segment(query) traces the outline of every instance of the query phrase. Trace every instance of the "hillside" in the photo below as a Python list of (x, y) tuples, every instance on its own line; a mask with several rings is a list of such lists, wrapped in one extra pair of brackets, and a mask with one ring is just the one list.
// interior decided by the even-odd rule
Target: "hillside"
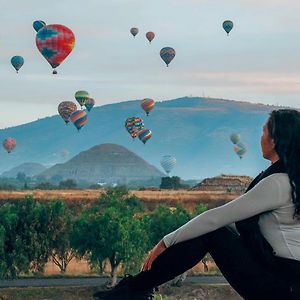
[(131, 181), (138, 180), (147, 180), (164, 176), (164, 174), (155, 167), (151, 165), (134, 153), (121, 146), (113, 144), (103, 144), (92, 147), (91, 149), (81, 152), (77, 155), (65, 163), (56, 165), (39, 174), (47, 179), (59, 176), (63, 179), (73, 179), (77, 181), (84, 181), (92, 183), (111, 184), (127, 184)]
[(1, 176), (2, 177), (12, 178), (16, 178), (17, 174), (20, 173), (24, 173), (27, 177), (31, 177), (36, 175), (46, 170), (46, 168), (44, 165), (37, 163), (33, 163), (27, 162), (29, 163), (24, 163), (20, 165), (2, 173)]
[[(160, 160), (162, 156), (168, 154), (176, 157), (177, 164), (171, 174), (179, 176), (185, 179), (197, 179), (215, 176), (222, 173), (254, 176), (269, 164), (261, 157), (260, 140), (263, 125), (268, 117), (268, 113), (276, 107), (228, 100), (196, 97), (185, 97), (167, 101), (157, 102), (155, 107), (148, 117), (140, 107), (140, 101), (129, 101), (95, 107), (88, 115), (89, 121), (78, 133), (72, 123), (66, 126), (60, 116), (47, 117), (27, 124), (0, 130), (0, 140), (10, 136), (17, 138), (17, 147), (10, 155), (4, 152), (0, 157), (0, 171), (8, 170), (29, 160), (48, 165), (64, 163), (70, 158), (98, 144), (111, 143), (120, 145), (135, 153), (156, 167), (161, 169)], [(125, 129), (124, 124), (125, 119), (132, 116), (138, 116), (142, 118), (146, 127), (152, 129), (153, 135), (145, 145), (137, 139), (133, 140)], [(228, 137), (233, 132), (239, 132), (242, 137), (242, 141), (248, 145), (248, 151), (241, 161), (233, 150), (233, 146)], [(66, 150), (69, 154), (68, 158), (61, 154)]]

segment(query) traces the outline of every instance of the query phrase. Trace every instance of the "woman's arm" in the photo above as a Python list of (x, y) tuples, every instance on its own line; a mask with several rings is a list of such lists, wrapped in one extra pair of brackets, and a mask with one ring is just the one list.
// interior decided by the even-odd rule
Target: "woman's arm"
[(260, 181), (256, 186), (246, 193), (234, 200), (224, 205), (207, 211), (197, 216), (176, 230), (170, 233), (162, 239), (167, 247), (180, 242), (194, 238), (235, 222), (251, 217), (255, 215), (275, 209), (282, 205), (286, 198), (282, 198), (282, 191), (279, 179), (277, 178), (278, 174), (273, 174)]

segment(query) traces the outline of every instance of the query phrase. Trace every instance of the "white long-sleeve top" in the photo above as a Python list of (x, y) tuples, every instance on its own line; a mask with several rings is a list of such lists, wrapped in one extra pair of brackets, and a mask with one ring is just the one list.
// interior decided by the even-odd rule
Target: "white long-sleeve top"
[(207, 211), (197, 216), (176, 230), (164, 236), (163, 240), (167, 247), (177, 243), (191, 239), (205, 234), (238, 221), (246, 219), (255, 215), (263, 213), (259, 219), (259, 224), (261, 232), (273, 248), (277, 256), (293, 259), (300, 260), (300, 221), (293, 217), (295, 208), (292, 201), (291, 188), (288, 175), (284, 173), (276, 173), (267, 177), (262, 180), (249, 191), (232, 201), (224, 205)]

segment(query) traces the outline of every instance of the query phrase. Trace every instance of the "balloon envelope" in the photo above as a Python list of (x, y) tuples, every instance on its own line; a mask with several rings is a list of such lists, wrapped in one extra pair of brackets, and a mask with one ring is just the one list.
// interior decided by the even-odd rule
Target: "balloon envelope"
[(173, 48), (169, 47), (165, 47), (161, 49), (160, 54), (160, 55), (162, 59), (162, 60), (166, 63), (167, 67), (174, 58), (176, 54), (175, 50)]
[(6, 138), (3, 142), (3, 146), (8, 153), (10, 153), (16, 146), (16, 140), (13, 138), (10, 137)]
[(23, 66), (24, 62), (24, 58), (21, 56), (13, 56), (11, 59), (11, 63), (12, 65), (15, 69), (18, 74), (19, 69)]
[(238, 142), (238, 143), (234, 145), (234, 150), (236, 154), (240, 157), (240, 159), (244, 156), (247, 151), (247, 146), (244, 144), (240, 142)]
[(75, 94), (75, 98), (82, 108), (83, 104), (84, 106), (86, 102), (89, 98), (89, 93), (86, 91), (77, 91)]
[(88, 98), (85, 102), (85, 104), (84, 104), (87, 110), (90, 112), (91, 110), (95, 104), (95, 100), (92, 98)]
[(52, 25), (47, 25), (38, 31), (36, 37), (36, 43), (37, 47), (40, 52), (52, 67), (55, 68), (60, 65), (71, 52), (73, 50), (75, 43), (75, 37), (73, 33), (70, 29), (63, 25), (54, 24)]
[(86, 122), (87, 124), (88, 119), (87, 114), (84, 110), (77, 110), (70, 115), (70, 119), (74, 125), (78, 130), (78, 131), (83, 127)]
[(164, 156), (163, 156), (160, 162), (161, 165), (167, 174), (169, 174), (174, 167), (175, 167), (176, 163), (176, 158), (170, 155), (166, 155)]
[(150, 31), (146, 33), (146, 37), (148, 40), (150, 44), (151, 42), (155, 37), (155, 33)]
[(33, 22), (33, 27), (37, 33), (41, 28), (42, 28), (47, 25), (46, 24), (44, 21), (40, 20), (37, 20)]
[(144, 98), (146, 99), (141, 100), (141, 106), (146, 113), (148, 116), (149, 114), (153, 109), (155, 105), (155, 101), (154, 100), (149, 98)]
[(150, 130), (146, 128), (143, 129), (137, 132), (138, 137), (144, 144), (151, 138), (152, 134), (151, 130)]
[(139, 31), (139, 29), (135, 27), (134, 27), (130, 29), (131, 34), (135, 37), (138, 33)]
[(240, 134), (236, 133), (234, 133), (230, 135), (230, 139), (234, 145), (235, 144), (238, 143), (240, 140)]
[(70, 153), (68, 149), (63, 149), (61, 153), (62, 157), (64, 158), (68, 157)]
[(223, 28), (226, 32), (228, 36), (233, 27), (234, 26), (232, 21), (231, 20), (227, 20), (223, 22)]
[(64, 101), (60, 103), (58, 107), (58, 111), (60, 115), (67, 124), (70, 120), (70, 116), (73, 112), (77, 110), (77, 108), (76, 104), (70, 101)]
[(142, 119), (138, 117), (129, 117), (131, 118), (127, 118), (125, 122), (125, 127), (128, 132), (131, 136), (133, 138), (137, 137), (137, 133), (142, 129), (144, 128), (144, 124)]

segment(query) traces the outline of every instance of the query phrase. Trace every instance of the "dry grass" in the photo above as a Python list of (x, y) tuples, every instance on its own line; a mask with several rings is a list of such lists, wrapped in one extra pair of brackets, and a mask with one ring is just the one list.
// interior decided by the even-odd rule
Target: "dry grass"
[[(160, 190), (154, 191), (148, 190), (142, 191), (134, 190), (129, 193), (136, 195), (141, 201), (145, 203), (148, 208), (152, 209), (160, 204), (165, 204), (171, 206), (175, 206), (180, 203), (181, 204), (188, 209), (193, 209), (197, 204), (201, 203), (205, 204), (210, 208), (218, 206), (230, 201), (239, 196), (238, 194), (229, 193), (225, 193), (221, 191), (204, 191), (172, 190)], [(78, 203), (86, 203), (97, 200), (103, 192), (105, 190), (33, 190), (31, 191), (0, 191), (0, 201), (15, 200), (15, 201), (24, 199), (28, 196), (32, 196), (34, 199), (42, 201), (57, 200), (69, 201)]]

